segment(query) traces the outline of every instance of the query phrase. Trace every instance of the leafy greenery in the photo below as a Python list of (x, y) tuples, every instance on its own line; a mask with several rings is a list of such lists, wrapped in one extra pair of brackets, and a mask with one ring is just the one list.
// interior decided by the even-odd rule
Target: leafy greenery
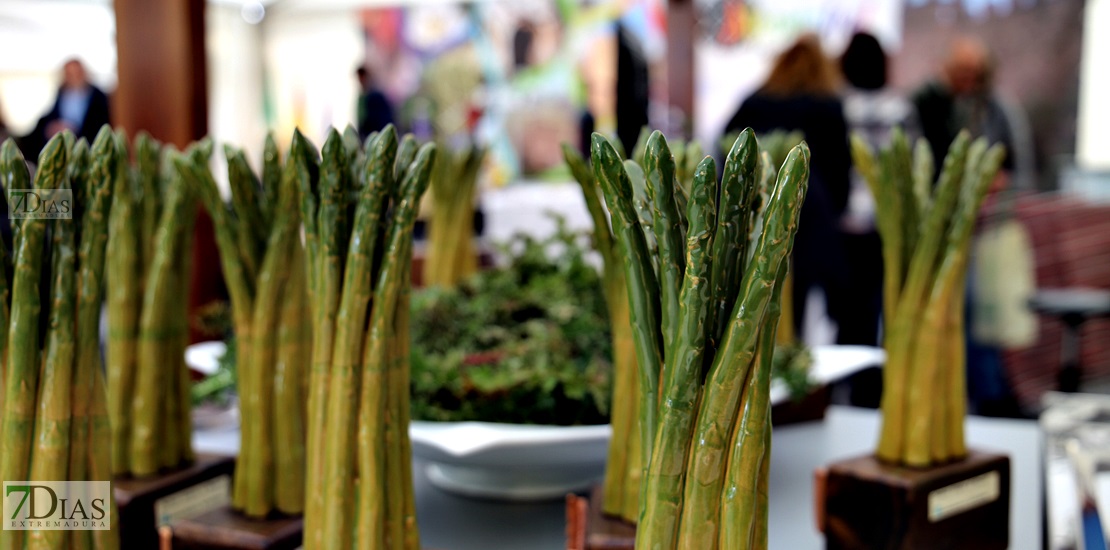
[(606, 423), (609, 407), (611, 340), (601, 281), (597, 270), (587, 262), (582, 236), (568, 231), (561, 221), (553, 237), (540, 241), (524, 235), (515, 236), (503, 249), (511, 259), (507, 267), (481, 272), (463, 281), (456, 289), (428, 288), (414, 293), (412, 308), (412, 399), (414, 419), (441, 421), (484, 421), (508, 423), (573, 425)]
[(809, 378), (809, 371), (813, 361), (812, 353), (803, 343), (798, 343), (776, 346), (772, 363), (772, 378), (782, 380), (787, 386), (792, 400), (799, 401), (807, 396), (815, 384)]
[(227, 339), (227, 350), (218, 360), (218, 368), (215, 373), (193, 384), (191, 388), (191, 397), (194, 406), (209, 402), (224, 406), (235, 391), (236, 383), (236, 345), (234, 337)]

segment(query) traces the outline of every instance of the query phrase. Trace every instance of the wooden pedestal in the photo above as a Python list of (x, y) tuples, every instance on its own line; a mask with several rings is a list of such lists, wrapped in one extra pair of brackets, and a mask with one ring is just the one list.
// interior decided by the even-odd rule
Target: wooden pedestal
[(1010, 460), (1002, 455), (971, 451), (968, 457), (959, 461), (926, 469), (903, 468), (886, 464), (869, 455), (835, 463), (817, 474), (818, 521), (826, 537), (826, 548), (830, 550), (865, 550), (878, 549), (905, 550), (946, 549), (1005, 550), (1009, 543)]
[(831, 393), (828, 386), (821, 386), (814, 389), (800, 400), (790, 399), (772, 406), (772, 426), (779, 426), (819, 420), (823, 420), (831, 398)]
[(224, 502), (212, 503), (222, 499), (226, 502), (226, 491), (216, 491), (225, 483), (230, 487), (230, 477), (234, 469), (234, 459), (222, 456), (200, 455), (194, 464), (180, 470), (147, 478), (135, 479), (117, 479), (112, 483), (119, 513), (119, 525), (121, 536), (121, 550), (147, 550), (158, 548), (158, 527), (182, 515), (193, 513)]
[(303, 534), (303, 520), (299, 517), (285, 517), (262, 520), (251, 520), (225, 507), (208, 512), (196, 517), (176, 521), (171, 525), (173, 550), (293, 550), (301, 546)]
[(568, 550), (632, 550), (635, 545), (636, 526), (621, 520), (607, 516), (601, 512), (602, 494), (602, 486), (595, 486), (588, 498), (569, 494), (567, 502), (567, 520)]

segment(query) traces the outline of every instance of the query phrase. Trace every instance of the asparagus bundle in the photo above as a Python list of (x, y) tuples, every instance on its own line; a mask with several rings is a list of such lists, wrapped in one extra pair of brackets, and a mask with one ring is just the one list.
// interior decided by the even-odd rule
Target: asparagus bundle
[(948, 149), (939, 178), (934, 184), (933, 161), (928, 144), (920, 139), (912, 151), (903, 132), (895, 131), (891, 144), (875, 156), (861, 136), (853, 136), (851, 146), (855, 165), (870, 186), (878, 204), (877, 225), (883, 242), (885, 346), (887, 353), (882, 404), (883, 424), (877, 455), (885, 461), (921, 468), (966, 456), (963, 426), (965, 407), (964, 293), (971, 238), (978, 210), (1000, 166), (1005, 151), (998, 145), (989, 148), (985, 138), (971, 141), (967, 132), (960, 133)]
[[(411, 136), (398, 143), (396, 132), (391, 126), (369, 137), (361, 154), (343, 147), (339, 133), (332, 131), (326, 140), (318, 166), (315, 151), (299, 133), (294, 135), (293, 155), (300, 168), (300, 203), (306, 238), (309, 287), (312, 295), (313, 355), (309, 386), (308, 461), (307, 485), (315, 489), (306, 503), (304, 544), (306, 549), (389, 548), (419, 549), (408, 435), (409, 407), (409, 304), (413, 228), (420, 200), (429, 183), (437, 151), (430, 143), (418, 149)], [(350, 165), (360, 163), (366, 167), (352, 179)]]
[(472, 147), (457, 153), (449, 153), (442, 146), (433, 170), (430, 196), (432, 207), (428, 245), (423, 266), (423, 283), (428, 286), (453, 286), (460, 280), (477, 271), (478, 259), (474, 244), (474, 204), (479, 170), (485, 155), (485, 149), (478, 147)]
[[(196, 204), (193, 195), (168, 162), (177, 152), (163, 151), (162, 145), (141, 132), (134, 141), (135, 166), (120, 161), (112, 195), (106, 274), (112, 283), (107, 290), (109, 335), (106, 354), (112, 439), (111, 449), (113, 475), (148, 476), (192, 461), (188, 370), (184, 362), (184, 350), (188, 343), (187, 300)], [(127, 146), (120, 142), (121, 152)]]
[(563, 144), (564, 157), (574, 176), (582, 188), (586, 204), (594, 225), (593, 244), (603, 258), (602, 278), (606, 305), (609, 313), (613, 348), (612, 403), (610, 418), (612, 429), (605, 475), (602, 509), (604, 513), (635, 523), (639, 514), (639, 494), (643, 468), (639, 425), (639, 403), (636, 397), (639, 389), (639, 378), (634, 348), (626, 282), (618, 251), (602, 201), (601, 192), (591, 170), (576, 149)]
[(639, 374), (641, 452), (644, 468), (636, 548), (765, 548), (770, 431), (769, 384), (781, 285), (808, 182), (809, 151), (803, 143), (790, 152), (773, 186), (767, 189), (775, 175), (767, 155), (761, 155), (753, 133), (748, 129), (737, 139), (727, 157), (722, 181), (718, 185), (714, 160), (705, 157), (695, 168), (685, 210), (680, 209), (675, 157), (658, 131), (647, 140), (642, 170), (632, 161), (623, 161), (606, 139), (595, 133), (591, 147), (593, 170), (613, 217), (613, 229), (626, 280)]
[[(0, 453), (0, 476), (6, 480), (83, 480), (110, 481), (110, 454), (103, 442), (109, 439), (106, 397), (99, 352), (99, 325), (110, 196), (121, 154), (117, 144), (123, 140), (105, 127), (100, 131), (90, 152), (88, 144), (66, 132), (53, 137), (41, 154), (33, 188), (40, 191), (69, 190), (73, 193), (72, 219), (13, 219), (14, 254), (2, 256), (0, 294), (4, 351), (2, 431), (5, 452)], [(7, 549), (87, 548), (112, 549), (119, 547), (114, 498), (111, 530), (94, 531), (0, 530), (0, 547)], [(7, 190), (32, 188), (25, 161), (11, 139), (0, 146), (0, 181)]]
[(200, 196), (213, 221), (221, 264), (230, 294), (237, 355), (238, 382), (241, 416), (241, 443), (232, 495), (233, 507), (250, 517), (263, 518), (275, 511), (289, 515), (303, 513), (305, 482), (305, 399), (310, 351), (307, 279), (299, 236), (300, 216), (296, 192), (304, 176), (304, 144), (294, 140), (289, 159), (282, 166), (274, 139), (267, 137), (261, 180), (254, 174), (241, 150), (225, 146), (232, 197), (230, 206), (225, 203), (207, 166), (208, 141), (193, 146), (189, 160), (177, 158), (177, 168), (186, 179), (196, 184)]

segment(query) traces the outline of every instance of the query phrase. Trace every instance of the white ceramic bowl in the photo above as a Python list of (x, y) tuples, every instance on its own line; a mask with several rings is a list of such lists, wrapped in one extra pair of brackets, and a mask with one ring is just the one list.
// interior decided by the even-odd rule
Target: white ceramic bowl
[(464, 496), (524, 501), (562, 498), (568, 493), (588, 488), (602, 478), (611, 430), (609, 425), (581, 426), (542, 426), (471, 422), (432, 422), (412, 421), (410, 434), (414, 456), (426, 462), (429, 482), (441, 489)]
[[(444, 490), (466, 496), (520, 501), (558, 499), (569, 493), (589, 488), (603, 477), (611, 430), (609, 425), (561, 427), (472, 422), (434, 422), (412, 421), (410, 431), (414, 455), (425, 462), (430, 483)], [(824, 385), (840, 380), (869, 366), (881, 365), (886, 359), (882, 348), (858, 346), (816, 346), (811, 349), (814, 361), (810, 375), (815, 384)], [(784, 384), (777, 383), (771, 389), (772, 403), (788, 400), (790, 394)]]

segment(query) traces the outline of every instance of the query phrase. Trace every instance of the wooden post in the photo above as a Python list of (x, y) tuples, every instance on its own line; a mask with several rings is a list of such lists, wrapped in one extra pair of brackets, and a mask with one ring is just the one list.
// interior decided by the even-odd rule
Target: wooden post
[[(118, 86), (114, 95), (113, 125), (126, 131), (130, 136), (143, 129), (157, 139), (181, 149), (207, 134), (207, 75), (205, 41), (205, 0), (115, 0)], [(191, 319), (196, 309), (223, 297), (223, 286), (211, 220), (203, 210), (199, 210), (196, 226), (189, 308)], [(190, 326), (190, 342), (206, 338)]]
[(204, 0), (115, 0), (118, 85), (115, 94), (114, 125), (127, 131), (129, 135), (144, 129), (155, 138), (181, 148), (204, 136), (207, 130), (207, 87), (204, 36)]

